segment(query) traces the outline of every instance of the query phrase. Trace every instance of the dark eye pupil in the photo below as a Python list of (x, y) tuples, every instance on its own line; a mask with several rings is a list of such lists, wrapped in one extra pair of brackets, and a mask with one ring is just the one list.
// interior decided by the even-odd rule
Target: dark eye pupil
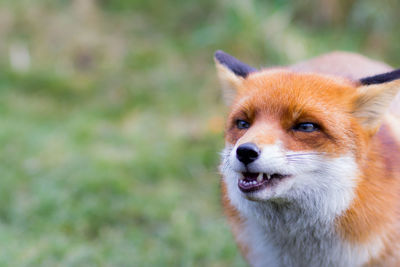
[(236, 124), (239, 129), (247, 129), (251, 126), (250, 125), (247, 121), (242, 120), (238, 120), (237, 119)]
[(294, 128), (294, 130), (305, 132), (312, 132), (319, 129), (318, 125), (313, 123), (301, 123), (297, 125)]

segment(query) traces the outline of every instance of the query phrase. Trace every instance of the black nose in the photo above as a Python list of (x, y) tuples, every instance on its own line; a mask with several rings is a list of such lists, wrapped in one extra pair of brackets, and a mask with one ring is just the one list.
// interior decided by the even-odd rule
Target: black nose
[(236, 153), (237, 159), (246, 165), (256, 160), (258, 157), (260, 153), (260, 151), (258, 147), (253, 143), (246, 143), (242, 144), (237, 148)]

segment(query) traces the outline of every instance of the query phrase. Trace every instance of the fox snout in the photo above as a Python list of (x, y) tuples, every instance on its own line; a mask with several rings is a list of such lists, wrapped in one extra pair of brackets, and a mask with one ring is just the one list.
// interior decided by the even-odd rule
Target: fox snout
[(251, 163), (256, 160), (259, 156), (261, 152), (257, 145), (253, 143), (249, 142), (248, 142), (238, 146), (236, 150), (236, 155), (237, 159), (245, 165), (247, 165)]

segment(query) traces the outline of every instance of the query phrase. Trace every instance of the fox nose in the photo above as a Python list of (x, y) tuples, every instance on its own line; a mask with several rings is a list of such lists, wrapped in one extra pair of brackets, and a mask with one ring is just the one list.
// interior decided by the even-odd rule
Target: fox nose
[(248, 142), (250, 143), (245, 143), (240, 145), (237, 149), (236, 152), (236, 156), (239, 161), (246, 165), (254, 161), (259, 157), (260, 151), (256, 144), (252, 143)]

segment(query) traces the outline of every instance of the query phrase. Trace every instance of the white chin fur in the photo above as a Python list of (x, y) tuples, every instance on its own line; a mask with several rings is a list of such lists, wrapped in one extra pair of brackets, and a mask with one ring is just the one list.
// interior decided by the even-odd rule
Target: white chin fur
[(224, 181), (227, 186), (228, 195), (231, 202), (239, 211), (245, 214), (253, 213), (256, 210), (266, 201), (272, 201), (276, 202), (281, 201), (295, 203), (301, 208), (308, 211), (315, 216), (329, 218), (335, 217), (347, 209), (354, 195), (354, 188), (356, 184), (357, 167), (354, 157), (350, 155), (346, 155), (335, 158), (328, 158), (321, 153), (285, 151), (281, 149), (279, 144), (266, 146), (262, 148), (262, 152), (259, 158), (248, 166), (248, 171), (253, 172), (276, 173), (291, 175), (292, 176), (284, 179), (274, 186), (263, 189), (253, 193), (244, 193), (239, 190), (238, 185), (238, 180), (241, 176), (241, 172), (245, 171), (243, 164), (236, 159), (236, 147), (228, 144), (222, 153), (222, 162), (220, 168)]

